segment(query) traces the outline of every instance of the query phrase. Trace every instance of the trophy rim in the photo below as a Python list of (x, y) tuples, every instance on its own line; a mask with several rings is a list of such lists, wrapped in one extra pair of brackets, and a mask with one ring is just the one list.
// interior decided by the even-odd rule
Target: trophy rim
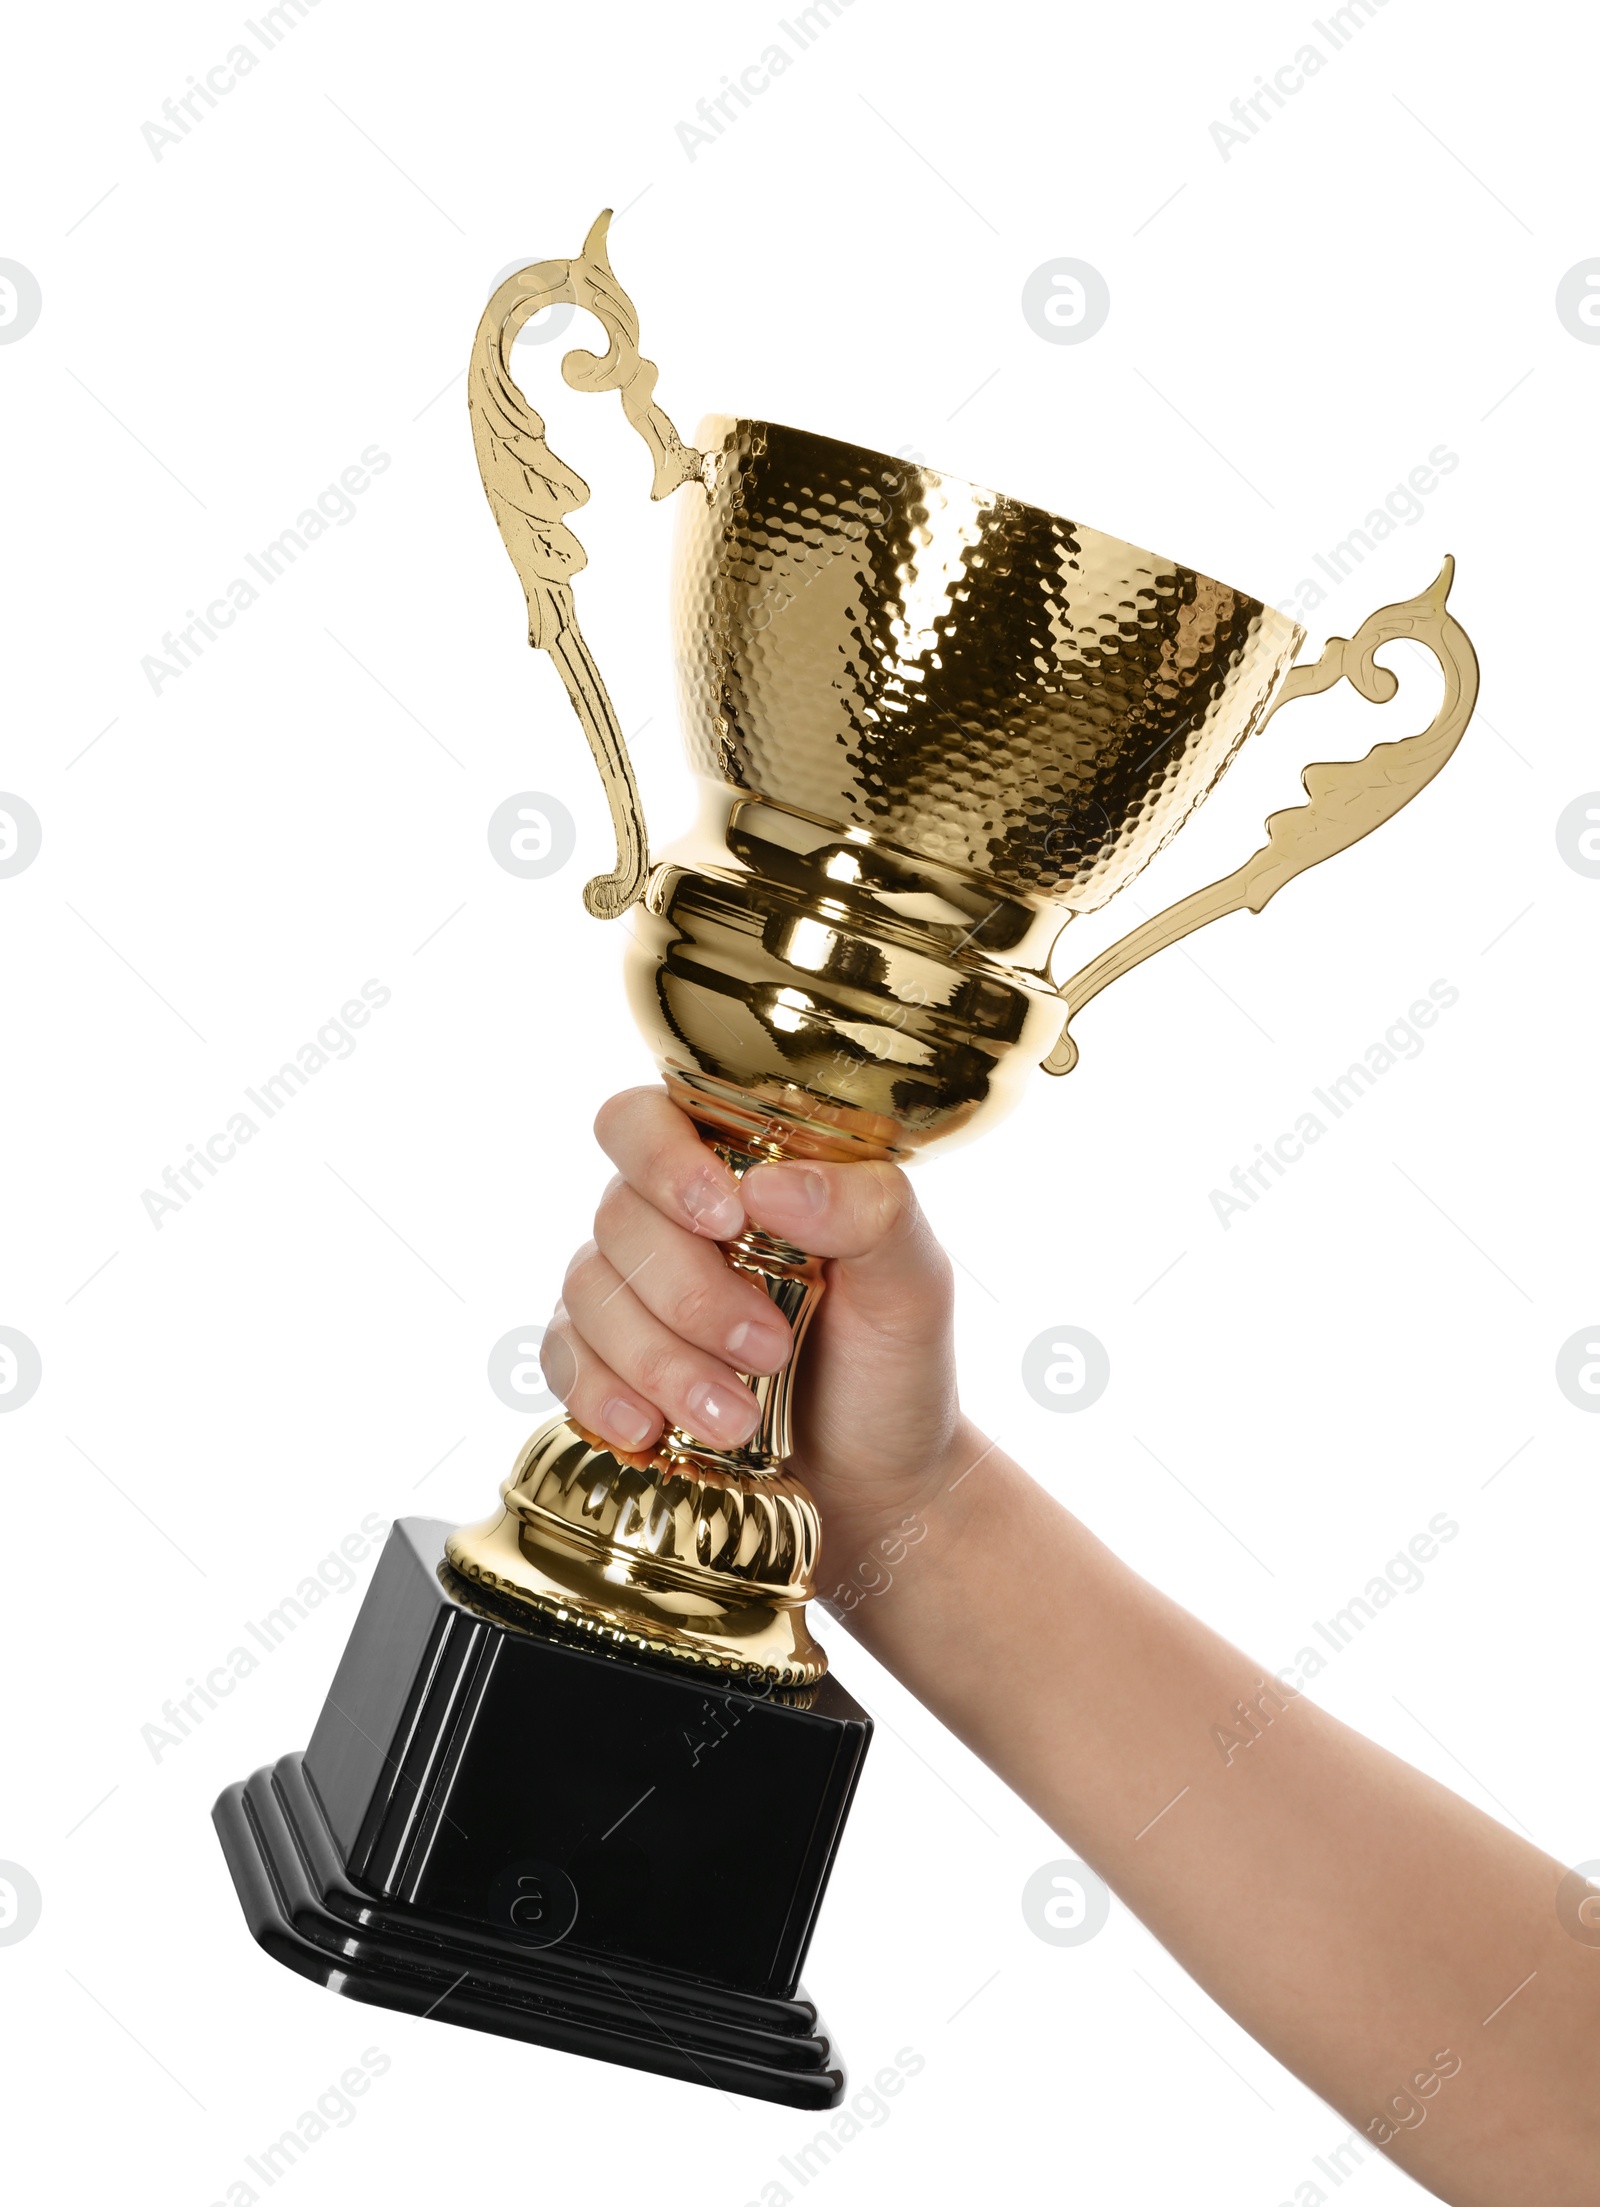
[(1297, 655), (1309, 632), (1304, 625), (1265, 599), (1172, 556), (1157, 553), (1130, 540), (1032, 501), (940, 468), (795, 425), (755, 416), (713, 411), (702, 416), (696, 431), (697, 446), (714, 462), (726, 450), (730, 432), (753, 431), (820, 444), (924, 482), (954, 487), (1091, 537), (1159, 570), (1180, 572), (1215, 590), (1225, 591), (1254, 611), (1264, 622), (1281, 630), (1285, 644)]

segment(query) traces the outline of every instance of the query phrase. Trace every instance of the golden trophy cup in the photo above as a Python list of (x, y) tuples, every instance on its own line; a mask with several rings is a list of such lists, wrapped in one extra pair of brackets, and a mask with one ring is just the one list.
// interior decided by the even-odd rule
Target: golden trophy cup
[[(1264, 905), (1286, 882), (1392, 818), (1445, 764), (1469, 720), (1478, 687), (1474, 650), (1446, 607), (1453, 562), (1417, 598), (1378, 610), (1309, 665), (1293, 664), (1305, 631), (1277, 610), (1186, 567), (1008, 497), (888, 456), (776, 424), (708, 416), (689, 448), (652, 398), (658, 369), (640, 353), (637, 314), (608, 264), (603, 213), (576, 259), (529, 266), (499, 285), (481, 319), (469, 372), (472, 430), (486, 495), (527, 597), (530, 643), (554, 658), (595, 755), (617, 833), (617, 866), (585, 887), (588, 910), (611, 919), (637, 906), (625, 961), (630, 1004), (670, 1092), (736, 1173), (764, 1157), (911, 1158), (997, 1124), (1035, 1063), (1060, 1076), (1077, 1062), (1071, 1022), (1107, 983), (1214, 918)], [(819, 1535), (812, 1501), (786, 1470), (794, 1373), (823, 1282), (806, 1254), (751, 1229), (724, 1252), (769, 1293), (795, 1330), (796, 1355), (778, 1376), (748, 1378), (764, 1414), (750, 1445), (725, 1452), (672, 1429), (647, 1457), (622, 1457), (559, 1416), (528, 1440), (492, 1518), (450, 1537), (449, 1562), (469, 1581), (603, 1640), (784, 1686), (815, 1680), (827, 1665), (805, 1622)], [(673, 592), (682, 719), (703, 802), (695, 832), (653, 864), (621, 726), (579, 629), (571, 583), (586, 557), (565, 521), (590, 493), (546, 443), (543, 423), (511, 376), (511, 346), (529, 316), (558, 303), (590, 310), (609, 338), (607, 353), (569, 352), (562, 371), (575, 390), (616, 392), (654, 461), (653, 497), (681, 494)], [(1430, 726), (1351, 763), (1308, 766), (1306, 805), (1271, 816), (1264, 845), (1233, 874), (1156, 915), (1059, 987), (1049, 970), (1062, 925), (1112, 898), (1176, 833), (1240, 749), (1286, 703), (1346, 680), (1375, 703), (1399, 688), (1373, 654), (1400, 637), (1426, 644), (1444, 671), (1444, 698)]]
[[(477, 329), (468, 385), (473, 438), (490, 505), (527, 596), (530, 642), (555, 660), (598, 763), (616, 830), (617, 864), (584, 891), (591, 913), (629, 919), (628, 996), (669, 1091), (735, 1172), (776, 1157), (909, 1160), (1000, 1121), (1035, 1063), (1063, 1075), (1077, 1060), (1069, 1027), (1107, 982), (1216, 917), (1265, 905), (1283, 884), (1389, 819), (1439, 771), (1463, 733), (1477, 690), (1473, 647), (1445, 607), (1451, 572), (1297, 666), (1302, 629), (1249, 595), (1091, 529), (917, 465), (777, 424), (710, 416), (689, 448), (657, 405), (633, 307), (610, 271), (602, 214), (578, 258), (529, 266), (498, 286)], [(483, 1524), (404, 1519), (391, 1532), (309, 1745), (224, 1791), (213, 1814), (250, 1930), (278, 1961), (346, 1996), (799, 2107), (837, 2106), (845, 2075), (798, 1979), (872, 1729), (808, 1630), (820, 1531), (813, 1501), (787, 1468), (794, 1375), (824, 1279), (809, 1254), (752, 1228), (724, 1248), (790, 1321), (796, 1353), (778, 1376), (751, 1378), (762, 1421), (749, 1445), (721, 1451), (676, 1428), (641, 1456), (615, 1453), (562, 1416), (532, 1434)], [(586, 558), (566, 519), (589, 497), (510, 373), (511, 346), (529, 316), (560, 303), (592, 312), (608, 349), (565, 356), (569, 385), (615, 393), (653, 458), (653, 495), (680, 499), (674, 587), (683, 724), (704, 801), (695, 832), (653, 864), (623, 734), (578, 624), (572, 585)], [(1399, 688), (1373, 654), (1402, 637), (1427, 645), (1444, 671), (1444, 700), (1426, 730), (1304, 774), (1308, 803), (1270, 818), (1265, 843), (1235, 873), (1158, 914), (1058, 987), (1049, 969), (1063, 924), (1107, 902), (1175, 835), (1241, 746), (1287, 702), (1347, 680), (1376, 703)]]

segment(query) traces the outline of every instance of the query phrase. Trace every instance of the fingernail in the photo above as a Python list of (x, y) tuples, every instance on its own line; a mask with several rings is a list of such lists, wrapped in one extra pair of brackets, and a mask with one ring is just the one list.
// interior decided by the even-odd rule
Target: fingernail
[(822, 1174), (810, 1165), (774, 1162), (752, 1168), (752, 1172), (761, 1176), (758, 1184), (760, 1205), (764, 1209), (776, 1201), (785, 1213), (796, 1220), (819, 1215), (826, 1203), (827, 1185)]
[(783, 1325), (748, 1319), (736, 1326), (728, 1337), (727, 1354), (739, 1370), (764, 1372), (777, 1369), (786, 1358), (791, 1339), (789, 1329)]
[(642, 1447), (653, 1432), (657, 1421), (629, 1399), (615, 1397), (608, 1400), (601, 1411), (600, 1424), (607, 1436), (630, 1450)]
[(745, 1222), (743, 1206), (726, 1181), (707, 1172), (694, 1182), (684, 1196), (684, 1207), (699, 1231), (715, 1239), (730, 1239), (741, 1231)]
[(725, 1446), (735, 1445), (753, 1432), (759, 1420), (759, 1408), (748, 1394), (701, 1382), (688, 1391), (686, 1405), (690, 1413), (690, 1426), (695, 1435)]

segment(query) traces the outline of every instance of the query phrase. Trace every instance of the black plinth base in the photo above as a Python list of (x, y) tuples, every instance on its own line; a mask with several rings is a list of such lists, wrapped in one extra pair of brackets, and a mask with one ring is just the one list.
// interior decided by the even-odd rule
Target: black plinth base
[(870, 1734), (870, 1721), (831, 1676), (805, 1694), (756, 1696), (668, 1665), (606, 1655), (487, 1609), (441, 1566), (444, 1524), (412, 1520), (394, 1527), (306, 1755), (289, 1755), (221, 1796), (213, 1815), (251, 1933), (278, 1961), (346, 1996), (811, 2110), (838, 2104), (845, 2079), (797, 1978)]
[(347, 1997), (807, 2109), (834, 2107), (842, 2096), (843, 2080), (810, 2002), (733, 1993), (602, 1960), (567, 1946), (527, 1948), (398, 1906), (376, 1905), (347, 1879), (297, 1753), (223, 1793), (213, 1814), (250, 1930), (273, 1959)]

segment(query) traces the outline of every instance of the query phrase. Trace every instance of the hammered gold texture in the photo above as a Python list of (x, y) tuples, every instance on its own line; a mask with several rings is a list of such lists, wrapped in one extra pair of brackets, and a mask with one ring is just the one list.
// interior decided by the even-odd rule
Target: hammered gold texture
[(1137, 873), (1181, 826), (1259, 720), (1304, 635), (1291, 619), (1198, 572), (1022, 502), (897, 459), (780, 425), (709, 416), (698, 430), (711, 488), (681, 498), (675, 584), (680, 699), (694, 769), (839, 827), (854, 827), (927, 859), (983, 874), (1002, 891), (1067, 912), (1096, 909)]

